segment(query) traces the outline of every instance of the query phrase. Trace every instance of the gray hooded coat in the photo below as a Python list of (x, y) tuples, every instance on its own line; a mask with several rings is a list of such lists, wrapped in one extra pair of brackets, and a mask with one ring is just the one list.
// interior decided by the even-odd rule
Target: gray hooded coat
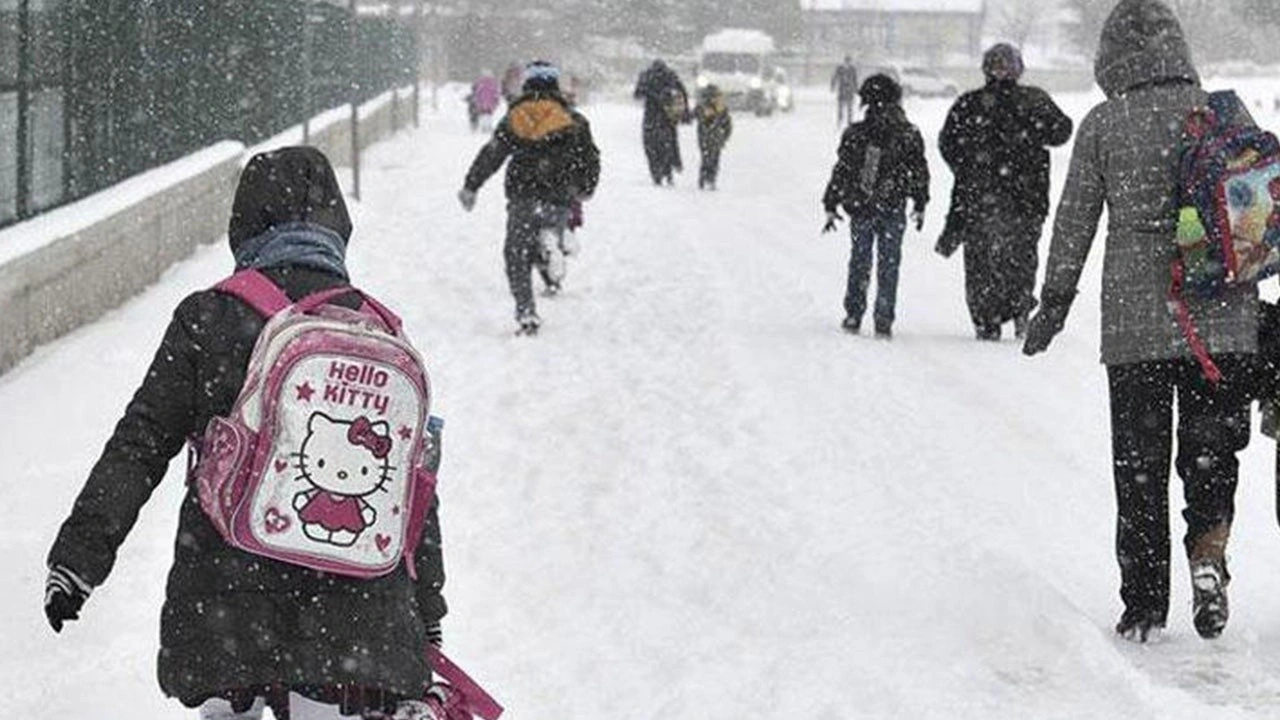
[[(1073, 297), (1105, 207), (1109, 213), (1103, 270), (1101, 360), (1107, 366), (1192, 356), (1191, 352), (1167, 305), (1177, 219), (1178, 152), (1183, 123), (1191, 108), (1206, 101), (1181, 28), (1174, 14), (1158, 0), (1121, 0), (1103, 30), (1095, 66), (1095, 78), (1109, 98), (1090, 112), (1079, 129), (1066, 184), (1056, 217), (1043, 290), (1043, 299)], [(1211, 353), (1255, 353), (1257, 342), (1257, 289), (1247, 285), (1208, 300), (1187, 298), (1196, 327)]]

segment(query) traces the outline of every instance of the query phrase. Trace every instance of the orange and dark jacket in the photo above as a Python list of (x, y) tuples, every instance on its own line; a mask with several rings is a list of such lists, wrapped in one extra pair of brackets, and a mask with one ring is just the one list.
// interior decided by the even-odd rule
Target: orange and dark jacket
[(588, 121), (558, 93), (536, 92), (523, 95), (515, 101), (496, 129), (492, 138), (480, 151), (467, 174), (464, 187), (475, 192), (510, 158), (505, 181), (505, 190), (508, 200), (532, 199), (567, 204), (575, 198), (590, 196), (595, 191), (600, 171), (599, 152), (593, 140)]

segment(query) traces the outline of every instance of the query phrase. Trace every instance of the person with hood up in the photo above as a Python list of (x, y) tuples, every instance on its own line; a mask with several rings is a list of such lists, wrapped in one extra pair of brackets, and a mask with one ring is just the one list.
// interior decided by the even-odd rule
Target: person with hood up
[(929, 174), (920, 131), (909, 122), (901, 106), (902, 90), (898, 83), (884, 74), (875, 74), (865, 80), (859, 92), (865, 111), (864, 119), (843, 132), (836, 163), (822, 201), (828, 218), (823, 232), (833, 231), (840, 217), (839, 208), (843, 207), (849, 216), (852, 244), (844, 306), (843, 330), (853, 334), (860, 332), (870, 278), (873, 248), (876, 254), (877, 294), (874, 311), (875, 335), (886, 340), (892, 337), (902, 240), (907, 220), (906, 202), (912, 200), (911, 216), (918, 232), (923, 228), (925, 209), (928, 203)]
[(700, 100), (694, 111), (697, 123), (697, 133), (701, 157), (701, 163), (699, 177), (699, 188), (715, 190), (718, 177), (721, 153), (732, 132), (732, 118), (725, 102), (723, 94), (716, 85), (709, 85), (700, 91)]
[(541, 325), (533, 295), (532, 268), (537, 265), (550, 295), (559, 291), (564, 275), (565, 232), (573, 204), (588, 199), (596, 189), (600, 171), (599, 155), (587, 119), (572, 106), (559, 89), (559, 69), (547, 62), (536, 61), (527, 66), (522, 95), (515, 99), (491, 138), (474, 159), (458, 197), (465, 211), (473, 210), (479, 188), (509, 159), (504, 189), (508, 203), (508, 221), (504, 255), (509, 286), (514, 299), (518, 334), (535, 335)]
[[(179, 512), (177, 536), (161, 619), (158, 677), (162, 692), (199, 711), (202, 720), (259, 719), (268, 704), (277, 718), (332, 718), (356, 712), (402, 717), (416, 711), (432, 672), (425, 655), (428, 642), (440, 643), (440, 621), (446, 610), (441, 590), (444, 581), (436, 510), (432, 509), (416, 557), (416, 581), (403, 564), (390, 574), (368, 580), (311, 571), (235, 548), (223, 538), (202, 509), (195, 483), (189, 483)], [(106, 581), (121, 547), (144, 505), (187, 440), (202, 433), (213, 416), (226, 416), (241, 391), (250, 357), (266, 319), (238, 297), (216, 290), (201, 290), (179, 303), (151, 364), (61, 528), (49, 554), (45, 612), (55, 632), (77, 618), (92, 589)], [(236, 270), (258, 269), (294, 300), (349, 283), (345, 259), (352, 224), (333, 170), (323, 154), (311, 147), (291, 147), (255, 155), (243, 170), (234, 199), (228, 234)], [(361, 298), (353, 292), (334, 301), (356, 308)]]
[(832, 76), (830, 84), (831, 90), (837, 94), (838, 107), (837, 112), (837, 126), (842, 128), (854, 121), (854, 106), (858, 91), (857, 71), (851, 56), (846, 55), (842, 64), (837, 66)]
[(1007, 44), (997, 44), (982, 59), (986, 85), (959, 98), (949, 112), (939, 141), (940, 151), (955, 175), (951, 206), (939, 251), (947, 256), (963, 243), (967, 303), (978, 340), (1000, 340), (1002, 325), (1012, 320), (1017, 338), (1025, 334), (1027, 318), (1036, 304), (1034, 294), (1038, 261), (1038, 246), (1049, 209), (1050, 155), (1047, 148), (1062, 145), (1070, 139), (1074, 124), (1042, 89), (1018, 84), (1024, 68), (1019, 50)]
[(1226, 548), (1233, 520), (1238, 471), (1237, 453), (1248, 445), (1250, 430), (1249, 368), (1258, 344), (1258, 299), (1255, 285), (1237, 285), (1210, 299), (1187, 297), (1201, 337), (1224, 373), (1216, 385), (1204, 377), (1168, 306), (1178, 213), (1179, 146), (1188, 113), (1207, 102), (1181, 26), (1169, 7), (1158, 0), (1121, 0), (1104, 24), (1095, 64), (1095, 77), (1108, 97), (1082, 120), (1055, 222), (1039, 309), (1030, 324), (1023, 352), (1030, 355), (1045, 351), (1065, 323), (1105, 206), (1108, 216), (1102, 272), (1101, 355), (1109, 381), (1113, 471), (1118, 510), (1116, 546), (1124, 608), (1115, 630), (1125, 638), (1144, 642), (1167, 624), (1170, 579), (1169, 462), (1176, 437), (1175, 467), (1183, 482), (1186, 554), (1191, 568), (1194, 628), (1204, 638), (1218, 637), (1228, 620)]
[(679, 143), (678, 127), (680, 123), (685, 122), (689, 113), (687, 91), (679, 76), (662, 59), (656, 59), (648, 69), (641, 73), (633, 94), (635, 98), (644, 101), (643, 130), (643, 143), (652, 179), (655, 185), (674, 184), (673, 174), (683, 169)]

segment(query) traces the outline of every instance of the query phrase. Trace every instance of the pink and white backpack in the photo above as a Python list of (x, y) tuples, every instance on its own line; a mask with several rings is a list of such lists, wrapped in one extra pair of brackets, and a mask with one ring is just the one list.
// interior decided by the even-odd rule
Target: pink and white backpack
[[(369, 296), (346, 286), (319, 292), (294, 303), (265, 275), (249, 269), (224, 280), (215, 289), (240, 298), (268, 319), (249, 360), (246, 380), (228, 417), (213, 417), (201, 439), (193, 442), (198, 460), (192, 473), (204, 511), (228, 543), (248, 552), (310, 568), (361, 578), (379, 577), (394, 570), (404, 558), (410, 576), (416, 576), (413, 555), (434, 497), (436, 477), (427, 465), (430, 388), (422, 359), (403, 334), (399, 318)], [(357, 292), (364, 299), (359, 311), (328, 303), (331, 299)]]

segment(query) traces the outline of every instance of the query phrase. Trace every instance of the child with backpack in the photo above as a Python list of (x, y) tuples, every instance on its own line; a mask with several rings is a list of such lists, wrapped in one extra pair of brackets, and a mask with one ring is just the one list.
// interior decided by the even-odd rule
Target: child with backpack
[(91, 473), (49, 554), (45, 612), (55, 632), (77, 617), (93, 588), (106, 581), (122, 543), (174, 456), (190, 440), (197, 463), (189, 475), (162, 612), (158, 677), (162, 690), (207, 720), (256, 719), (270, 706), (276, 718), (318, 719), (358, 713), (368, 718), (443, 718), (455, 700), (439, 685), (433, 699), (423, 694), (429, 685), (445, 607), (440, 539), (433, 488), (439, 437), (426, 434), (429, 388), (420, 360), (389, 310), (349, 285), (345, 257), (352, 224), (328, 159), (315, 148), (293, 147), (255, 155), (244, 169), (235, 194), (228, 234), (237, 273), (211, 289), (195, 292), (178, 305), (148, 371)]
[(593, 141), (589, 123), (559, 90), (560, 69), (542, 60), (528, 64), (522, 95), (514, 100), (488, 143), (476, 155), (457, 197), (462, 207), (469, 212), (474, 208), (479, 188), (509, 160), (504, 187), (508, 202), (508, 222), (504, 253), (510, 290), (515, 301), (516, 335), (536, 335), (541, 325), (533, 295), (532, 268), (539, 267), (549, 295), (559, 292), (565, 271), (565, 233), (574, 201), (580, 203), (594, 193), (600, 173), (599, 152)]
[[(1252, 282), (1224, 286), (1212, 296), (1178, 293), (1179, 239), (1194, 241), (1190, 214), (1180, 211), (1186, 200), (1180, 169), (1187, 120), (1211, 101), (1201, 86), (1183, 31), (1173, 11), (1160, 0), (1121, 0), (1105, 23), (1095, 63), (1095, 77), (1108, 98), (1090, 112), (1081, 125), (1055, 222), (1039, 310), (1031, 320), (1023, 351), (1030, 356), (1044, 351), (1065, 323), (1105, 206), (1109, 219), (1102, 284), (1101, 355), (1109, 380), (1113, 473), (1118, 509), (1116, 547), (1124, 609), (1114, 629), (1121, 637), (1143, 643), (1165, 628), (1169, 606), (1170, 531), (1168, 479), (1176, 416), (1176, 470), (1182, 479), (1187, 529), (1183, 541), (1191, 575), (1194, 628), (1204, 639), (1220, 636), (1228, 619), (1226, 548), (1232, 526), (1238, 471), (1237, 453), (1249, 444), (1250, 399), (1258, 337), (1258, 291)], [(1181, 320), (1194, 318), (1194, 341)], [(1212, 354), (1214, 372), (1199, 361)]]
[(928, 198), (929, 174), (920, 131), (908, 121), (901, 105), (902, 87), (888, 75), (877, 74), (867, 78), (859, 92), (865, 111), (864, 119), (844, 130), (838, 153), (838, 158), (822, 201), (828, 218), (823, 232), (833, 231), (841, 217), (838, 212), (842, 206), (849, 215), (852, 244), (844, 306), (846, 314), (841, 327), (852, 335), (860, 332), (870, 278), (873, 248), (877, 256), (877, 293), (874, 316), (876, 338), (892, 338), (902, 238), (907, 222), (906, 200), (913, 201), (911, 215), (917, 231), (922, 229)]
[(722, 93), (715, 84), (709, 85), (700, 92), (699, 102), (695, 108), (694, 113), (697, 123), (697, 134), (701, 157), (699, 180), (699, 188), (715, 190), (719, 171), (721, 152), (732, 133), (732, 119)]

